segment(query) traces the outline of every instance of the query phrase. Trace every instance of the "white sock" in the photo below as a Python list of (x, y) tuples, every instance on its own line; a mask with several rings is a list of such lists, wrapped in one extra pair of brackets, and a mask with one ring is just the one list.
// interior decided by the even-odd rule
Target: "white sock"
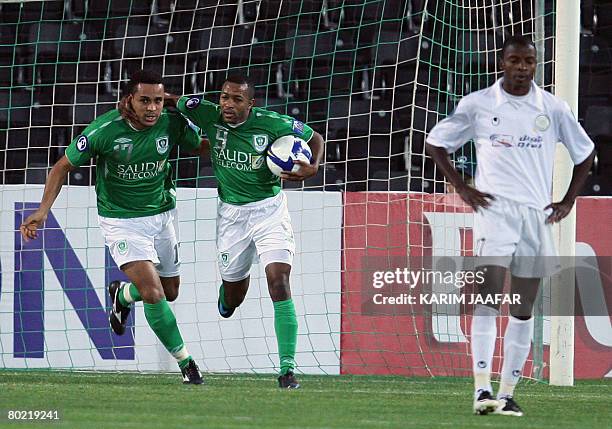
[(492, 362), (497, 334), (497, 325), (496, 320), (499, 312), (493, 308), (483, 305), (477, 305), (474, 310), (471, 329), (471, 339), (470, 343), (472, 356), (475, 388), (476, 394), (480, 390), (486, 390), (492, 393), (493, 391), (490, 380)]
[(135, 301), (131, 295), (130, 292), (130, 284), (132, 283), (126, 282), (122, 282), (121, 286), (120, 293), (122, 293), (125, 300), (127, 302), (131, 304)]
[(534, 324), (533, 317), (527, 320), (518, 319), (509, 315), (509, 320), (504, 337), (504, 352), (500, 388), (498, 394), (498, 398), (513, 396), (514, 388), (520, 379), (524, 365), (530, 350)]

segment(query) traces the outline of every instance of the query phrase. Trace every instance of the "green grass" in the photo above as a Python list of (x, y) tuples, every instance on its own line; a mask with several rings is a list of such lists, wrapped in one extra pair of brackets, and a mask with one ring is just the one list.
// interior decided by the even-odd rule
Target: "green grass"
[(16, 423), (7, 421), (6, 412), (12, 409), (27, 410), (58, 409), (62, 420), (50, 427), (75, 428), (184, 428), (188, 427), (217, 428), (432, 428), (446, 427), (457, 428), (597, 428), (610, 427), (611, 418), (612, 381), (580, 381), (572, 388), (553, 387), (539, 383), (525, 383), (518, 386), (516, 398), (527, 413), (523, 418), (499, 416), (471, 416), (472, 383), (466, 379), (443, 378), (435, 379), (391, 377), (345, 376), (301, 376), (302, 389), (294, 391), (277, 389), (273, 375), (205, 375), (205, 386), (183, 386), (179, 375), (154, 375), (123, 373), (79, 373), (40, 371), (17, 371), (1, 370), (0, 375), (0, 427), (12, 428), (30, 426), (44, 427), (44, 423)]

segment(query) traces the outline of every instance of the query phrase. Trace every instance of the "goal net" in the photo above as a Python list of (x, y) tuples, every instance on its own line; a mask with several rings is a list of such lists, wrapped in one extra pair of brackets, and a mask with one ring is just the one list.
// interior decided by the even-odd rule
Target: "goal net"
[[(318, 175), (302, 184), (285, 183), (298, 248), (290, 280), (299, 323), (297, 363), (301, 372), (335, 374), (469, 375), (471, 366), (468, 346), (470, 317), (454, 306), (406, 305), (378, 314), (363, 303), (370, 290), (362, 275), (373, 263), (386, 267), (418, 257), (470, 255), (472, 217), (424, 154), (424, 138), (435, 123), (449, 114), (463, 95), (490, 85), (498, 78), (496, 63), (504, 38), (513, 33), (531, 34), (540, 50), (538, 83), (548, 89), (553, 83), (554, 3), (523, 0), (484, 1), (370, 0), (273, 1), (177, 0), (93, 2), (85, 1), (0, 2), (0, 272), (0, 367), (175, 371), (175, 365), (148, 327), (140, 303), (132, 313), (126, 335), (116, 337), (108, 327), (106, 283), (123, 276), (109, 256), (98, 228), (95, 193), (95, 163), (72, 171), (38, 240), (26, 243), (19, 238), (18, 225), (40, 203), (45, 177), (69, 144), (95, 117), (115, 108), (131, 72), (144, 67), (161, 72), (169, 93), (202, 95), (215, 102), (228, 71), (244, 72), (256, 83), (256, 104), (306, 122), (326, 138), (325, 163)], [(219, 279), (215, 242), (216, 191), (210, 160), (175, 151), (173, 157), (181, 248), (181, 293), (172, 305), (189, 350), (204, 371), (271, 372), (278, 366), (272, 307), (262, 269), (255, 263), (248, 297), (231, 320), (220, 319), (216, 307)], [(545, 360), (541, 322), (525, 374), (540, 379)], [(476, 159), (469, 143), (454, 156), (454, 163), (467, 176), (472, 176)], [(499, 341), (495, 365), (499, 371)]]

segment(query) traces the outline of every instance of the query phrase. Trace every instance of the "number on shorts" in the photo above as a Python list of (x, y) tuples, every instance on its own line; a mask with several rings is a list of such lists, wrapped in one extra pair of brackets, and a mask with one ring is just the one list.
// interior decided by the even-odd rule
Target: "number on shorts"
[(174, 263), (175, 265), (179, 263), (179, 245), (177, 242), (174, 247), (175, 258)]

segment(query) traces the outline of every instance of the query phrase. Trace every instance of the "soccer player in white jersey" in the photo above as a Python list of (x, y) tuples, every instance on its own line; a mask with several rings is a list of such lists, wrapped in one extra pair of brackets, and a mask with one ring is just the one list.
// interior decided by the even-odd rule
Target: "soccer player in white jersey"
[(23, 238), (27, 240), (36, 238), (38, 228), (43, 224), (52, 205), (59, 193), (69, 171), (96, 158), (97, 170), (96, 190), (99, 221), (106, 243), (114, 260), (132, 283), (112, 282), (109, 286), (113, 307), (110, 313), (110, 324), (117, 335), (124, 334), (131, 303), (142, 300), (147, 321), (161, 342), (177, 361), (183, 375), (183, 383), (202, 384), (202, 378), (198, 368), (185, 346), (174, 315), (167, 301), (173, 301), (177, 298), (180, 281), (179, 270), (178, 242), (173, 225), (176, 191), (168, 158), (172, 147), (177, 144), (190, 151), (200, 150), (200, 139), (194, 126), (179, 114), (163, 111), (164, 87), (160, 74), (142, 70), (133, 74), (128, 85), (128, 100), (135, 114), (132, 120), (124, 120), (116, 108), (95, 119), (68, 147), (65, 155), (53, 167), (48, 177), (40, 207), (24, 221), (20, 228)]
[[(571, 210), (590, 169), (594, 155), (594, 144), (576, 120), (567, 103), (538, 87), (533, 81), (536, 64), (536, 48), (531, 40), (523, 36), (511, 36), (503, 45), (500, 64), (504, 76), (490, 87), (467, 95), (459, 103), (454, 113), (436, 125), (427, 137), (427, 152), (460, 195), (475, 210), (474, 229), (475, 256), (486, 272), (482, 294), (501, 293), (507, 268), (511, 271), (511, 290), (521, 295), (521, 304), (510, 305), (510, 315), (504, 336), (503, 361), (499, 391), (495, 399), (490, 380), (491, 367), (497, 333), (496, 318), (499, 313), (499, 305), (477, 305), (474, 310), (471, 331), (471, 347), (475, 385), (474, 412), (480, 414), (493, 413), (520, 416), (524, 413), (513, 398), (515, 388), (530, 350), (533, 327), (532, 309), (541, 278), (552, 274), (558, 269), (551, 224), (562, 220)], [(561, 202), (551, 203), (553, 166), (556, 145), (559, 141), (566, 146), (575, 165), (569, 188)], [(450, 163), (447, 156), (469, 140), (475, 141), (478, 163), (474, 187), (468, 186)]]

